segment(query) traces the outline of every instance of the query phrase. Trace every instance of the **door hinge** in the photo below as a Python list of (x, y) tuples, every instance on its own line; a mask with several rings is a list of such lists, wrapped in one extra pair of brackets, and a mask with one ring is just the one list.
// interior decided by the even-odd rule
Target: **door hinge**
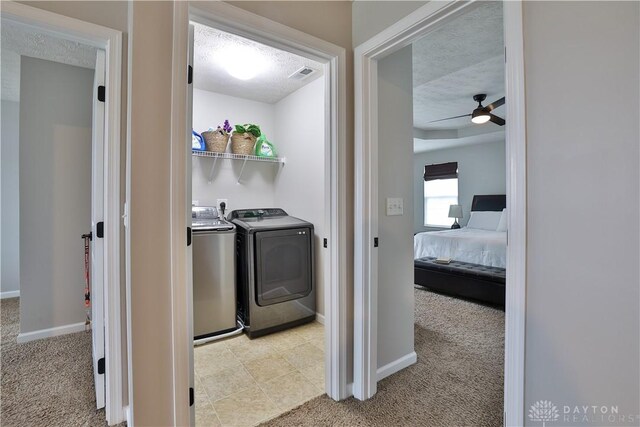
[(323, 246), (324, 248), (328, 248), (328, 240), (329, 239), (325, 238), (323, 240)]
[(195, 399), (194, 393), (194, 389), (195, 388), (191, 387), (189, 389), (189, 406), (193, 406)]
[(375, 237), (374, 240), (374, 247), (378, 247), (379, 245), (379, 241), (378, 237)]
[(193, 78), (193, 68), (190, 64), (188, 67), (188, 84), (192, 84)]
[(187, 227), (187, 246), (190, 246), (192, 242), (192, 231), (191, 227)]
[(106, 87), (102, 85), (98, 86), (98, 94), (97, 92), (98, 101), (103, 102), (105, 102), (106, 96)]
[(96, 237), (99, 238), (104, 238), (104, 222), (101, 221), (96, 224)]
[(97, 366), (98, 374), (104, 374), (105, 372), (105, 359), (104, 357), (100, 359), (99, 358)]

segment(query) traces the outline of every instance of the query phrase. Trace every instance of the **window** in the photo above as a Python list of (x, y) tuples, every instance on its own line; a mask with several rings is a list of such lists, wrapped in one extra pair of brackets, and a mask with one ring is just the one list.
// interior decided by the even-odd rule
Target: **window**
[(424, 183), (424, 225), (435, 227), (449, 227), (453, 223), (454, 219), (448, 217), (450, 204), (458, 204), (458, 188), (457, 165), (455, 161), (450, 163), (430, 165), (425, 166)]

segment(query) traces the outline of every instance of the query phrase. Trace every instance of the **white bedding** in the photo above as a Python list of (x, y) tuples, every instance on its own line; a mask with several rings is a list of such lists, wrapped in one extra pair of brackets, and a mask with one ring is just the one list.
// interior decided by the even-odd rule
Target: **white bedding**
[(502, 268), (506, 268), (506, 231), (493, 231), (465, 228), (458, 229), (419, 233), (414, 236), (414, 259), (425, 257), (447, 257), (454, 260)]

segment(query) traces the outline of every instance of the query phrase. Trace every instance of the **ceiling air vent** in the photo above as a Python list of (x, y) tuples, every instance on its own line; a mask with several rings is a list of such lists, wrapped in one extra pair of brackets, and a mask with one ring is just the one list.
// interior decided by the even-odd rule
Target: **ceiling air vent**
[(307, 78), (311, 75), (316, 73), (318, 71), (316, 70), (305, 66), (295, 71), (295, 72), (288, 76), (288, 78), (298, 80), (302, 80)]

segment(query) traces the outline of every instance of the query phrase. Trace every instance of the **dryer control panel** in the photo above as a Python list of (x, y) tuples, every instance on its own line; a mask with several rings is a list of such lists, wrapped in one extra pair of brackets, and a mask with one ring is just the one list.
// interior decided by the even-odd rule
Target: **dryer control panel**
[(236, 219), (259, 218), (276, 217), (285, 216), (289, 215), (282, 209), (278, 208), (266, 208), (264, 209), (254, 209), (236, 210), (232, 211), (229, 215), (229, 219)]

